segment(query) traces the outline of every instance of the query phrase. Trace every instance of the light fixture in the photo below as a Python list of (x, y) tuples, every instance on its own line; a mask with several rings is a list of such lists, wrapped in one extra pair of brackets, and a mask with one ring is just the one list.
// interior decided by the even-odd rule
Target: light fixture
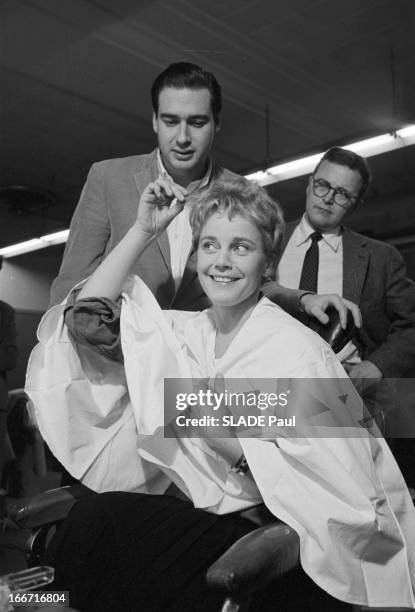
[(40, 237), (32, 239), (2, 248), (0, 248), (0, 253), (5, 259), (44, 248), (51, 246), (61, 244), (66, 242), (70, 231), (67, 229)]
[[(394, 132), (367, 139), (346, 145), (341, 148), (343, 148), (368, 157), (415, 144), (415, 125), (411, 125)], [(257, 181), (264, 186), (304, 175), (312, 172), (324, 153), (322, 150), (321, 152), (316, 154), (273, 166), (261, 171), (246, 175), (248, 179)]]
[[(410, 125), (394, 132), (356, 142), (342, 147), (349, 150), (368, 157), (415, 144), (415, 125)], [(260, 171), (245, 175), (248, 179), (257, 181), (263, 186), (304, 175), (312, 172), (324, 153), (323, 151), (316, 154), (273, 166)], [(0, 253), (4, 258), (8, 258), (57, 244), (65, 243), (69, 233), (69, 229), (58, 232), (6, 247), (0, 249)]]

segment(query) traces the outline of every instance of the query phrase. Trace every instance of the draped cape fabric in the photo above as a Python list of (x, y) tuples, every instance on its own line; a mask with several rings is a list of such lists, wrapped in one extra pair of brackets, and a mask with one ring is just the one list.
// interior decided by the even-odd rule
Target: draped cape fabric
[[(121, 312), (121, 336), (124, 364), (116, 363), (89, 347), (71, 342), (63, 319), (65, 304), (53, 307), (42, 320), (38, 333), (39, 343), (32, 352), (28, 367), (26, 390), (34, 404), (40, 431), (54, 454), (72, 475), (96, 491), (121, 490), (162, 494), (173, 480), (198, 507), (213, 513), (227, 513), (256, 504), (262, 499), (272, 513), (292, 527), (301, 539), (301, 565), (315, 582), (334, 597), (355, 604), (374, 606), (414, 607), (415, 543), (415, 512), (402, 476), (384, 440), (369, 435), (362, 437), (290, 437), (286, 430), (267, 438), (241, 437), (240, 442), (255, 480), (229, 472), (229, 466), (200, 438), (181, 436), (164, 438), (164, 378), (239, 378), (248, 386), (253, 378), (284, 379), (290, 378), (331, 379), (340, 387), (346, 380), (346, 374), (329, 347), (316, 335), (265, 298), (260, 301), (221, 359), (214, 359), (215, 328), (210, 312), (162, 311), (148, 288), (136, 277), (129, 277), (124, 289)], [(341, 402), (333, 411), (347, 410)]]

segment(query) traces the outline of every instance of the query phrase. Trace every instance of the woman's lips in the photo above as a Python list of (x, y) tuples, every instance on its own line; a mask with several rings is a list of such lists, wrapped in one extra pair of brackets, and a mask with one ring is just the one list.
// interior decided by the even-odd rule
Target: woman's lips
[(222, 276), (212, 275), (209, 277), (216, 282), (224, 284), (233, 282), (239, 279), (235, 277)]

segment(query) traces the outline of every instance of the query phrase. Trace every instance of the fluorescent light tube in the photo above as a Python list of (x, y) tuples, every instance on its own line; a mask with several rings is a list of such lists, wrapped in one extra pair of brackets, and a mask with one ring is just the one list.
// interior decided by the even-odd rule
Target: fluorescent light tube
[[(391, 133), (385, 134), (346, 145), (341, 147), (362, 155), (365, 157), (369, 157), (414, 144), (415, 144), (415, 125), (411, 125)], [(304, 175), (311, 173), (324, 153), (322, 150), (320, 153), (270, 167), (269, 168), (246, 175), (249, 180), (256, 180), (263, 186)]]
[[(342, 147), (367, 157), (369, 157), (396, 149), (415, 144), (415, 125), (409, 125), (394, 132), (356, 142)], [(323, 151), (316, 154), (273, 166), (244, 176), (250, 180), (255, 180), (264, 186), (311, 173), (324, 153)], [(67, 241), (69, 229), (58, 232), (6, 247), (0, 249), (0, 254), (5, 258), (13, 257), (25, 253), (63, 243)]]
[(41, 249), (54, 245), (64, 243), (67, 241), (69, 230), (67, 229), (40, 237), (41, 238), (35, 238), (2, 248), (0, 248), (0, 254), (5, 258), (13, 257), (19, 255)]

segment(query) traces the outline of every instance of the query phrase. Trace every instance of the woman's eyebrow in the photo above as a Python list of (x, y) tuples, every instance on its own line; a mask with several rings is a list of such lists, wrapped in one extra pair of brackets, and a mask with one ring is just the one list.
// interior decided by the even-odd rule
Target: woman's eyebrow
[[(256, 245), (257, 243), (253, 240), (247, 237), (243, 236), (233, 236), (231, 240), (231, 243), (237, 242), (241, 241), (248, 242), (251, 244)], [(219, 240), (217, 236), (209, 235), (201, 235), (200, 240), (207, 239), (214, 240), (218, 241)]]
[(217, 240), (217, 237), (216, 236), (208, 235), (202, 235), (201, 234), (200, 239), (206, 239)]
[(243, 236), (240, 237), (236, 236), (232, 239), (232, 242), (241, 241), (249, 242), (251, 244), (256, 245), (257, 243), (253, 240), (247, 237)]

